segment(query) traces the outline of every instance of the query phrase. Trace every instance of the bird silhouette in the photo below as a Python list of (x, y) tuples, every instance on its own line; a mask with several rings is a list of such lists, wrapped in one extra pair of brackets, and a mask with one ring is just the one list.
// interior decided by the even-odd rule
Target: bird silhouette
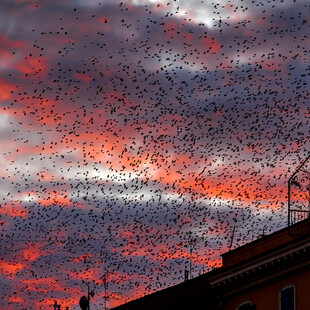
[[(237, 0), (229, 4), (201, 1), (77, 1), (66, 3), (48, 0), (43, 3), (36, 1), (4, 1), (0, 15), (0, 101), (1, 176), (0, 229), (1, 238), (0, 275), (0, 309), (51, 309), (56, 301), (62, 308), (79, 309), (79, 300), (90, 289), (96, 292), (90, 300), (93, 309), (102, 309), (106, 299), (109, 308), (183, 281), (184, 269), (188, 269), (192, 260), (192, 277), (221, 266), (220, 254), (229, 250), (230, 245), (235, 248), (264, 235), (285, 227), (287, 221), (286, 198), (286, 182), (297, 166), (309, 153), (309, 92), (308, 17), (309, 5), (307, 1), (285, 2), (276, 0), (267, 2)], [(307, 194), (310, 167), (308, 161), (292, 185), (292, 203), (301, 208), (310, 200)]]

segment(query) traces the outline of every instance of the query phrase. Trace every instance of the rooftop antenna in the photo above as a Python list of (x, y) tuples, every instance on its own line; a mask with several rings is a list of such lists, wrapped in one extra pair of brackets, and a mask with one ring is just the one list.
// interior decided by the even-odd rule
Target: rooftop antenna
[(184, 274), (184, 280), (185, 282), (188, 281), (188, 275), (189, 273), (187, 269), (185, 267)]
[(189, 275), (189, 279), (192, 279), (192, 257), (193, 247), (195, 244), (204, 240), (203, 237), (195, 237), (188, 240), (190, 249), (190, 258)]
[(79, 302), (80, 308), (83, 310), (90, 310), (90, 299), (92, 296), (93, 298), (95, 294), (94, 290), (92, 290), (90, 291), (89, 287), (89, 283), (87, 283), (87, 296), (82, 296)]
[[(55, 302), (52, 306), (54, 307), (54, 310), (60, 310), (61, 309), (61, 305), (56, 303), (58, 302), (55, 300)], [(70, 308), (67, 306), (66, 309), (67, 310)]]
[(263, 238), (265, 235), (265, 229), (269, 228), (266, 226), (268, 225), (264, 225), (263, 229), (263, 233), (258, 235), (260, 236), (259, 237)]
[(295, 180), (294, 179), (297, 174), (305, 164), (310, 158), (310, 153), (307, 158), (302, 162), (291, 176), (288, 181), (288, 227), (290, 227), (292, 223), (291, 222), (291, 213), (295, 211), (300, 211), (298, 210), (292, 210), (291, 207), (291, 185), (296, 185), (299, 183)]
[(234, 225), (233, 230), (230, 243), (229, 248), (229, 250), (230, 252), (232, 247), (234, 235), (235, 231), (235, 227)]
[(107, 273), (105, 273), (102, 277), (104, 288), (104, 310), (107, 310), (107, 297), (108, 299), (107, 294)]
[(57, 301), (54, 301), (56, 302), (52, 305), (54, 308), (54, 310), (57, 310), (59, 305), (58, 306)]

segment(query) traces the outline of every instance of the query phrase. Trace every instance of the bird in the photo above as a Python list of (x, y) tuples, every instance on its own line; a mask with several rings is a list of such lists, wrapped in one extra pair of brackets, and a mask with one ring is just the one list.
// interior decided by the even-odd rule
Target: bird
[[(277, 5), (277, 1), (246, 3), (242, 0), (225, 5), (203, 1), (147, 1), (79, 2), (65, 4), (49, 0), (42, 3), (35, 1), (14, 1), (4, 4), (1, 11), (0, 50), (0, 133), (1, 145), (0, 243), (1, 309), (18, 309), (25, 307), (50, 309), (56, 301), (62, 308), (79, 309), (79, 300), (90, 290), (96, 292), (90, 300), (93, 309), (102, 309), (105, 299), (109, 308), (184, 281), (184, 271), (192, 261), (192, 276), (197, 277), (201, 271), (208, 272), (221, 266), (220, 255), (228, 249), (234, 231), (234, 248), (286, 226), (287, 219), (286, 182), (295, 170), (309, 155), (309, 71), (307, 13), (310, 5), (301, 1)], [(302, 209), (310, 199), (305, 194), (309, 184), (310, 164), (307, 160), (292, 186), (292, 203)]]

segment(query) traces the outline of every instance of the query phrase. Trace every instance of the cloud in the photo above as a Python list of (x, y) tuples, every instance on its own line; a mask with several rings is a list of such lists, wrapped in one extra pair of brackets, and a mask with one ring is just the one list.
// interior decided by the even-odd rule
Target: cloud
[(1, 289), (7, 293), (0, 306), (7, 309), (19, 309), (21, 303), (48, 308), (56, 301), (77, 310), (79, 298), (85, 294), (88, 280), (97, 291), (92, 304), (101, 308), (103, 295), (102, 276), (108, 272), (109, 307), (183, 280), (184, 269), (189, 265), (189, 239), (202, 238), (193, 248), (193, 271), (196, 276), (202, 269), (209, 270), (220, 265), (220, 254), (229, 248), (233, 227), (236, 227), (233, 248), (255, 239), (260, 233), (283, 228), (286, 222), (286, 180), (308, 152), (309, 112), (307, 108), (308, 88), (308, 63), (306, 29), (306, 2), (253, 5), (250, 1), (211, 4), (198, 1), (101, 1), (58, 1), (4, 1), (0, 15), (0, 132), (0, 150), (1, 186), (0, 203), (1, 263)]

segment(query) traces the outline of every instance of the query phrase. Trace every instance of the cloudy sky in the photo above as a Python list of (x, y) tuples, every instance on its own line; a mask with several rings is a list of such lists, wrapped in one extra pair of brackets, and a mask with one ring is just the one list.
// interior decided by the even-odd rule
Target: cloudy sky
[[(310, 106), (309, 99), (309, 2), (305, 0), (215, 0), (172, 0), (168, 1), (140, 0), (1, 0), (0, 5), (0, 235), (0, 309), (50, 309), (55, 300), (64, 307), (79, 309), (79, 298), (87, 293), (87, 285), (96, 292), (91, 300), (93, 309), (104, 309), (104, 278), (106, 278), (109, 308), (129, 300), (183, 281), (185, 268), (189, 269), (190, 243), (192, 247), (193, 276), (220, 266), (220, 254), (228, 251), (234, 229), (233, 248), (284, 227), (287, 222), (287, 180), (309, 153)], [(295, 189), (293, 200), (306, 207), (306, 194)]]

